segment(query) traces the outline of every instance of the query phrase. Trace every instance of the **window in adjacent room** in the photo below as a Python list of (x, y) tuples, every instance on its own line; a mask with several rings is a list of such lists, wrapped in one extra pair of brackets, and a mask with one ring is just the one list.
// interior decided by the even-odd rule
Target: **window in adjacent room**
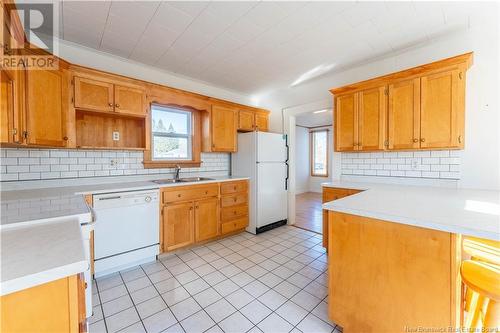
[(187, 111), (174, 108), (156, 105), (151, 105), (151, 120), (152, 140), (151, 144), (152, 152), (151, 156), (153, 161), (184, 161), (192, 159), (192, 127), (192, 112)]
[(311, 132), (311, 157), (311, 176), (317, 176), (328, 177), (328, 130), (317, 130)]

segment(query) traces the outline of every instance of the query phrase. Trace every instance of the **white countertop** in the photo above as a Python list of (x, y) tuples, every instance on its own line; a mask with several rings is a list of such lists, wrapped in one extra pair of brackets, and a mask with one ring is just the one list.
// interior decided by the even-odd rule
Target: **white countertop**
[(33, 225), (25, 225), (11, 228), (1, 231), (1, 282), (0, 292), (1, 296), (72, 275), (85, 271), (89, 264), (85, 257), (82, 235), (79, 221), (75, 218), (67, 218), (52, 222), (41, 223)]
[[(89, 264), (85, 259), (80, 224), (90, 223), (93, 219), (91, 210), (85, 202), (84, 195), (153, 189), (158, 189), (162, 187), (183, 186), (248, 179), (247, 177), (229, 177), (214, 177), (210, 180), (164, 184), (159, 185), (149, 180), (126, 182), (108, 182), (89, 184), (77, 184), (70, 186), (39, 188), (23, 188), (19, 186), (14, 190), (0, 192), (1, 202), (0, 233), (1, 241), (1, 295), (3, 295), (85, 271)], [(157, 177), (162, 180), (166, 177)]]
[(364, 191), (338, 200), (323, 204), (324, 209), (361, 216), (448, 232), (495, 240), (500, 240), (500, 191), (463, 189), (404, 185), (393, 185), (337, 181), (323, 184), (326, 187), (357, 189)]

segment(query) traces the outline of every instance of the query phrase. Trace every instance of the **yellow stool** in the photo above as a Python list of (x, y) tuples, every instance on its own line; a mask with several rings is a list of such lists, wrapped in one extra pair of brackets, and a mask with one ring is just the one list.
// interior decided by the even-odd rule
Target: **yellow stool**
[(484, 328), (494, 328), (499, 329), (500, 325), (500, 266), (475, 260), (467, 260), (461, 263), (461, 274), (462, 280), (470, 296), (465, 307), (467, 311), (463, 327), (471, 332), (476, 329), (479, 333)]
[(472, 260), (476, 260), (485, 262), (490, 263), (496, 265), (500, 265), (500, 242), (496, 241), (483, 239), (474, 237), (463, 237), (462, 247), (464, 252), (469, 255), (470, 255)]

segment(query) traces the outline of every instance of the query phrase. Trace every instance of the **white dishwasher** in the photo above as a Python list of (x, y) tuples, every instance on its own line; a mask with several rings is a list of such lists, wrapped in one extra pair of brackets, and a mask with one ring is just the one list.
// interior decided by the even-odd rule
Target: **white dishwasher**
[(159, 190), (144, 190), (142, 191), (119, 192), (93, 195), (94, 210), (96, 217), (94, 228), (94, 248), (95, 260), (94, 265), (95, 277), (99, 277), (150, 261), (154, 261), (159, 253)]

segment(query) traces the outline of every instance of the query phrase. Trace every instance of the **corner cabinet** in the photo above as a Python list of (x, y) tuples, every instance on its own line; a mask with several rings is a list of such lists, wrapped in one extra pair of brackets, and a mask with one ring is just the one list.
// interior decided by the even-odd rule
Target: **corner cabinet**
[(238, 115), (238, 111), (234, 108), (227, 106), (213, 104), (208, 112), (204, 112), (202, 116), (202, 131), (203, 135), (202, 146), (202, 151), (207, 152), (237, 152), (237, 137)]
[(464, 147), (465, 89), (465, 73), (472, 63), (472, 52), (370, 80), (331, 90), (334, 95), (335, 115), (335, 151), (413, 150), (418, 149), (460, 149)]

